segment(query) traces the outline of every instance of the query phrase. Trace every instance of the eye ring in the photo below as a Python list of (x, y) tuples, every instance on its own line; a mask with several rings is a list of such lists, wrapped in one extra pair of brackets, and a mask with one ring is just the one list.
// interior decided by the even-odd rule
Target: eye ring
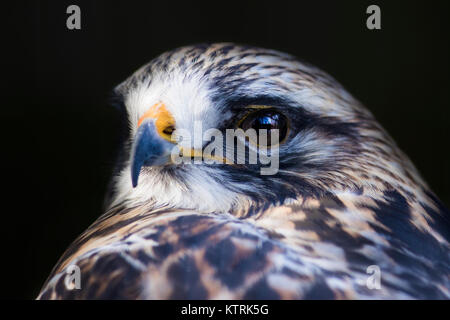
[[(267, 106), (258, 106), (254, 107), (250, 106), (252, 110), (246, 114), (243, 118), (238, 121), (237, 127), (245, 131), (251, 128), (255, 130), (257, 134), (258, 140), (257, 142), (249, 140), (255, 145), (259, 146), (259, 130), (264, 129), (268, 130), (267, 141), (267, 147), (269, 148), (274, 147), (280, 145), (286, 141), (289, 134), (290, 128), (290, 123), (288, 118), (283, 114), (274, 108)], [(271, 129), (279, 129), (279, 141), (277, 144), (271, 145)]]

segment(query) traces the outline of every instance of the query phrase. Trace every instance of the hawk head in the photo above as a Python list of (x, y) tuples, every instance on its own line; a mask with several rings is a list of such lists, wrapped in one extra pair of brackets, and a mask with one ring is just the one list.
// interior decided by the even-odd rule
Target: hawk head
[[(362, 106), (332, 78), (313, 66), (300, 62), (292, 56), (272, 50), (229, 44), (187, 46), (164, 54), (141, 68), (116, 88), (115, 92), (126, 112), (129, 128), (121, 170), (115, 181), (115, 203), (151, 203), (155, 206), (165, 206), (211, 212), (253, 212), (263, 206), (282, 204), (303, 197), (319, 197), (332, 192), (348, 190), (377, 190), (395, 184), (400, 180), (423, 184), (411, 165), (366, 109)], [(230, 132), (250, 134), (229, 139)]]

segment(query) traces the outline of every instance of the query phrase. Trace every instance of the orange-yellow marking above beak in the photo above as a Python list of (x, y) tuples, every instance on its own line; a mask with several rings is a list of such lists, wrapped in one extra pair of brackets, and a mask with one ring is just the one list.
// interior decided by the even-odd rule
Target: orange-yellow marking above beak
[[(172, 139), (172, 133), (175, 129), (175, 120), (170, 112), (167, 110), (165, 105), (161, 101), (152, 106), (139, 118), (138, 123), (138, 128), (146, 119), (151, 119), (155, 120), (155, 126), (158, 133), (162, 138), (171, 142), (174, 143), (176, 142)], [(181, 154), (185, 157), (190, 157), (208, 159), (213, 160), (219, 163), (232, 164), (234, 163), (225, 157), (220, 157), (211, 155), (203, 154), (202, 150), (191, 149), (187, 149), (181, 148), (180, 150)]]
[(151, 107), (142, 115), (138, 121), (138, 128), (144, 120), (149, 119), (155, 119), (155, 126), (160, 136), (166, 140), (171, 141), (171, 135), (175, 128), (175, 120), (170, 112), (166, 108), (166, 107), (163, 103), (159, 102)]

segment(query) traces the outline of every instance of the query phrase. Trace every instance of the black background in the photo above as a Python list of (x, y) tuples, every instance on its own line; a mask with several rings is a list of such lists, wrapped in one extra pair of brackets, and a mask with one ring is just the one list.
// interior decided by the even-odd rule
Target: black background
[[(139, 67), (166, 50), (193, 43), (227, 41), (250, 44), (286, 51), (314, 64), (331, 74), (370, 109), (413, 161), (436, 193), (446, 204), (450, 203), (448, 90), (449, 84), (449, 5), (449, 1), (304, 1), (288, 2), (272, 1), (211, 1), (206, 3), (162, 1), (73, 1), (18, 1), (13, 4), (2, 4), (1, 70), (2, 160), (6, 161), (2, 169), (2, 241), (0, 278), (3, 298), (34, 298), (51, 269), (70, 242), (101, 214), (103, 198), (112, 169), (117, 141), (118, 114), (106, 102), (111, 89)], [(382, 30), (371, 31), (366, 28), (366, 7), (371, 4), (379, 4), (382, 12)], [(66, 27), (66, 7), (74, 3), (81, 7), (82, 30), (69, 31)]]

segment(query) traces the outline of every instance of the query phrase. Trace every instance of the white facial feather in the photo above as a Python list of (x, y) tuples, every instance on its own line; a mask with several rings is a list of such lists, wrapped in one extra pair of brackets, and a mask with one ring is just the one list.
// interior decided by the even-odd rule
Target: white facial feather
[[(159, 169), (147, 168), (141, 172), (139, 184), (135, 189), (131, 183), (130, 162), (125, 167), (116, 179), (115, 187), (117, 194), (115, 200), (111, 205), (125, 201), (131, 205), (146, 202), (153, 202), (155, 206), (167, 206), (177, 208), (194, 209), (204, 212), (228, 212), (233, 205), (242, 200), (240, 195), (225, 188), (222, 181), (219, 181), (208, 173), (209, 168), (200, 168), (195, 165), (188, 165), (188, 171), (184, 175), (184, 183), (171, 179), (166, 175), (158, 173)], [(205, 82), (201, 80), (199, 76), (186, 77), (183, 73), (174, 71), (168, 76), (157, 75), (151, 82), (143, 81), (127, 95), (125, 102), (129, 118), (129, 122), (132, 138), (136, 133), (139, 119), (150, 107), (159, 102), (163, 102), (170, 113), (174, 117), (177, 129), (182, 129), (193, 134), (195, 121), (201, 121), (203, 132), (210, 128), (215, 128), (220, 117), (224, 117), (214, 107), (208, 96), (208, 90)]]

